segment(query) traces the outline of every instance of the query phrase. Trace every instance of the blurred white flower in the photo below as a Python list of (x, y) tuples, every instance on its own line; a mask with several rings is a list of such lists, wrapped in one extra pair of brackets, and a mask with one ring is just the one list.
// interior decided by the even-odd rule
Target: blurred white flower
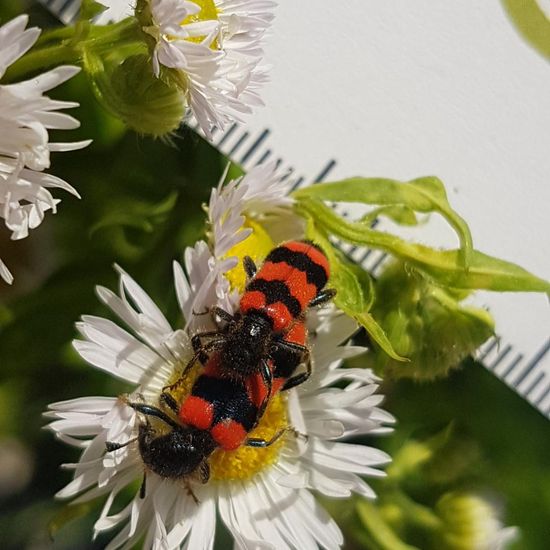
[[(67, 143), (49, 143), (48, 129), (73, 129), (79, 127), (79, 122), (71, 116), (57, 111), (78, 106), (78, 103), (53, 100), (43, 94), (69, 79), (79, 71), (79, 67), (61, 66), (20, 83), (0, 85), (0, 216), (4, 219), (6, 227), (12, 232), (11, 238), (15, 240), (26, 238), (29, 230), (38, 226), (42, 221), (46, 211), (51, 210), (55, 213), (59, 200), (53, 197), (48, 188), (61, 188), (78, 197), (76, 190), (65, 181), (42, 171), (50, 167), (50, 152), (75, 150), (85, 147), (90, 141)], [(0, 27), (0, 79), (10, 65), (26, 53), (38, 38), (41, 31), (37, 28), (25, 29), (28, 19), (27, 15), (21, 15)], [(0, 259), (0, 276), (10, 284), (14, 278)]]
[(439, 500), (436, 506), (436, 510), (443, 523), (441, 528), (440, 541), (441, 548), (445, 550), (458, 550), (466, 548), (473, 550), (503, 550), (518, 538), (519, 530), (515, 527), (505, 527), (499, 517), (499, 506), (490, 499), (472, 492), (462, 491), (448, 492)]

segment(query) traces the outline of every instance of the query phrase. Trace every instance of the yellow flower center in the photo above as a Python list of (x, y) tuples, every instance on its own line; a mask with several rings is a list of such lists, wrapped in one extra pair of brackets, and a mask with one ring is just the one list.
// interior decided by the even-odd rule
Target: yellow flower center
[(192, 0), (194, 4), (198, 5), (202, 9), (196, 14), (188, 17), (181, 23), (184, 24), (194, 22), (209, 20), (218, 20), (218, 10), (214, 1), (215, 0)]
[[(180, 24), (182, 26), (191, 23), (214, 20), (218, 20), (218, 10), (213, 0), (193, 0), (193, 3), (197, 4), (201, 8), (199, 12), (193, 15), (190, 15), (183, 20)], [(187, 38), (188, 41), (198, 43), (202, 42), (206, 36), (200, 36), (198, 37), (191, 37)], [(217, 39), (212, 44), (213, 49), (219, 49), (219, 43)]]
[(241, 294), (244, 290), (246, 282), (246, 275), (243, 265), (243, 258), (247, 256), (251, 257), (257, 265), (263, 260), (274, 246), (272, 239), (260, 224), (250, 219), (246, 219), (242, 227), (252, 229), (252, 233), (247, 238), (230, 249), (225, 257), (237, 256), (239, 260), (238, 265), (225, 274), (230, 283), (232, 289), (237, 289)]

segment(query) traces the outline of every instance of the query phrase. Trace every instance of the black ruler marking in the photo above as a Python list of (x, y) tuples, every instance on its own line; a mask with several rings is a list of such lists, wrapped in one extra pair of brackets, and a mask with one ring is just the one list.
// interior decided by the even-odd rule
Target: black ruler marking
[(218, 142), (217, 145), (218, 148), (221, 148), (223, 145), (235, 131), (237, 129), (238, 125), (237, 123), (233, 123), (228, 129), (222, 136)]
[(377, 270), (388, 257), (388, 255), (386, 252), (382, 252), (380, 256), (370, 267), (371, 272), (375, 275)]
[(281, 181), (285, 181), (287, 179), (293, 174), (294, 170), (294, 168), (293, 167), (289, 167), (286, 171), (286, 173), (282, 176)]
[(516, 388), (520, 386), (521, 384), (540, 362), (550, 349), (550, 337), (546, 342), (537, 352), (531, 360), (529, 361), (524, 369), (515, 380), (511, 381), (511, 384)]
[(520, 353), (516, 357), (506, 368), (500, 375), (501, 379), (506, 379), (508, 376), (514, 369), (523, 359), (524, 355)]
[(540, 408), (544, 400), (550, 393), (550, 384), (546, 383), (545, 387), (538, 398), (533, 403), (536, 407)]
[(300, 176), (296, 181), (291, 188), (291, 191), (293, 191), (300, 187), (304, 181), (304, 177), (302, 176)]
[(500, 341), (500, 337), (492, 337), (487, 346), (478, 356), (477, 359), (479, 362), (483, 361), (492, 350), (499, 345)]
[(524, 392), (523, 392), (527, 399), (531, 398), (530, 397), (531, 392), (535, 389), (536, 389), (539, 384), (545, 377), (545, 376), (544, 372), (540, 372), (525, 390)]
[(506, 345), (500, 352), (494, 360), (490, 365), (487, 365), (489, 369), (493, 370), (502, 362), (512, 349), (512, 345)]
[(250, 135), (248, 131), (244, 131), (241, 135), (227, 154), (229, 155), (227, 156), (233, 156), (247, 139), (249, 135)]
[(270, 156), (272, 152), (271, 149), (267, 149), (263, 154), (259, 160), (257, 161), (256, 165), (262, 164)]
[(336, 165), (336, 161), (332, 159), (332, 160), (328, 161), (328, 162), (318, 175), (318, 176), (311, 181), (316, 182), (322, 182), (326, 177), (334, 168)]
[(243, 166), (254, 153), (262, 143), (266, 140), (270, 133), (270, 129), (264, 129), (261, 133), (252, 144), (246, 152), (242, 156), (240, 161)]

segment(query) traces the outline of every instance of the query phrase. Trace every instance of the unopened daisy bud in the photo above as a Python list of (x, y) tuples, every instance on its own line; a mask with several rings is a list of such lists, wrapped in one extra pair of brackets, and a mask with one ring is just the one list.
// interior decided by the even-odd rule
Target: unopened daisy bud
[(169, 134), (177, 129), (185, 113), (183, 97), (181, 90), (155, 77), (152, 72), (149, 61), (146, 55), (136, 55), (128, 58), (114, 69), (111, 80), (113, 95), (104, 96), (111, 111), (125, 122), (127, 126), (138, 133), (151, 135), (157, 137)]
[(460, 301), (466, 297), (462, 294), (455, 294), (434, 284), (419, 272), (402, 263), (394, 263), (382, 274), (377, 284), (376, 300), (371, 313), (387, 334), (396, 352), (400, 355), (410, 359), (409, 363), (395, 361), (380, 352), (377, 358), (377, 368), (385, 373), (395, 377), (407, 377), (423, 380), (429, 380), (446, 375), (450, 369), (458, 367), (462, 361), (492, 335), (494, 327), (493, 320), (487, 311), (473, 307), (461, 305)]
[(443, 550), (491, 550), (504, 549), (517, 535), (517, 529), (513, 527), (504, 528), (498, 517), (497, 511), (487, 500), (476, 494), (467, 492), (448, 492), (437, 502), (436, 511), (443, 522), (439, 537), (439, 543), (437, 547)]

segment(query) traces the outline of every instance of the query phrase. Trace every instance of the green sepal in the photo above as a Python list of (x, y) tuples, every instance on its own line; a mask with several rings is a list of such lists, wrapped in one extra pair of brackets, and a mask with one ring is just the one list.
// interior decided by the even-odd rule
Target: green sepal
[(450, 369), (458, 367), (460, 363), (494, 333), (494, 322), (491, 316), (486, 310), (459, 303), (464, 297), (457, 298), (445, 288), (436, 285), (420, 271), (400, 262), (396, 262), (386, 267), (376, 284), (376, 299), (371, 310), (373, 316), (384, 330), (397, 353), (411, 358), (409, 364), (396, 363), (382, 353), (377, 354), (374, 367), (380, 372), (395, 378), (408, 377), (420, 380), (430, 380), (447, 375)]
[(384, 178), (361, 178), (357, 177), (335, 182), (318, 184), (296, 191), (293, 196), (297, 199), (309, 198), (324, 201), (361, 203), (370, 205), (393, 206), (401, 206), (417, 212), (426, 213), (436, 212), (443, 216), (456, 232), (461, 243), (461, 261), (464, 266), (468, 266), (470, 254), (473, 248), (471, 233), (466, 223), (450, 206), (443, 183), (437, 177), (429, 176), (415, 179), (409, 182), (400, 182), (396, 180)]
[(81, 2), (79, 16), (79, 21), (88, 21), (93, 19), (108, 9), (108, 6), (100, 3), (95, 0), (82, 0)]
[(381, 249), (406, 262), (432, 277), (438, 284), (459, 289), (483, 289), (497, 291), (522, 291), (550, 293), (550, 282), (537, 277), (515, 264), (492, 257), (474, 249), (468, 251), (468, 268), (463, 267), (462, 250), (438, 250), (422, 245), (410, 243), (394, 235), (374, 230), (360, 222), (351, 222), (343, 218), (318, 199), (303, 199), (296, 206), (297, 212), (314, 220), (316, 225), (326, 233), (354, 244)]
[(318, 229), (313, 220), (309, 219), (306, 228), (306, 237), (320, 245), (327, 255), (331, 268), (330, 286), (337, 290), (334, 300), (335, 305), (362, 325), (372, 338), (388, 356), (397, 361), (408, 361), (396, 353), (383, 330), (368, 312), (373, 302), (374, 296), (372, 278), (368, 273), (358, 266), (346, 260), (342, 254), (336, 250), (324, 232)]

